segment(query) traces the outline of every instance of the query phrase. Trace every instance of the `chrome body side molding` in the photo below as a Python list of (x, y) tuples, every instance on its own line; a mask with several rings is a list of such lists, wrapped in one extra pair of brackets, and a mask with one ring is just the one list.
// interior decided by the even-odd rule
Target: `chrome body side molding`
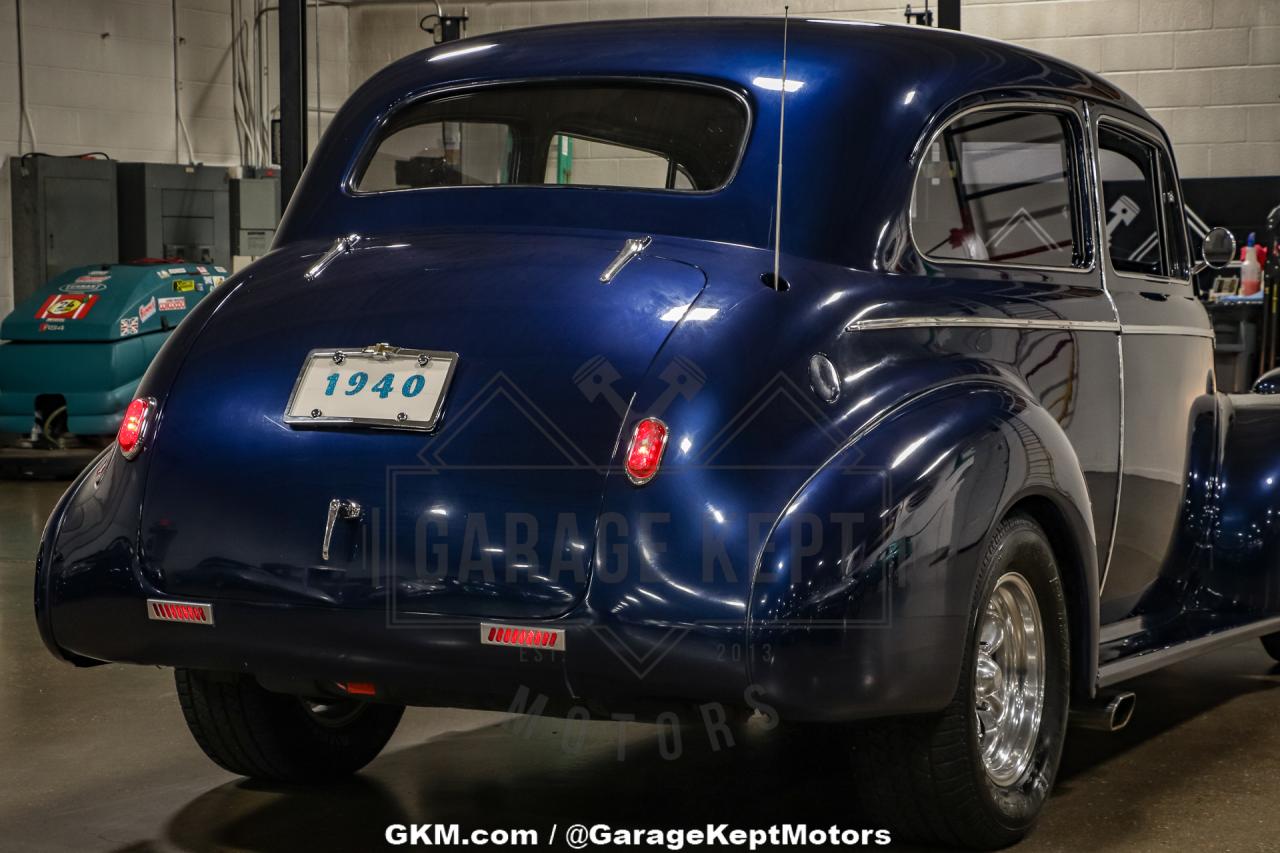
[(908, 328), (945, 328), (956, 327), (1105, 332), (1130, 335), (1172, 335), (1214, 338), (1212, 329), (1187, 326), (1148, 325), (1123, 325), (1119, 322), (1105, 320), (1091, 321), (955, 316), (918, 316), (914, 317), (893, 317), (861, 319), (850, 322), (845, 328), (845, 332)]
[(929, 328), (962, 327), (1106, 332), (1119, 333), (1121, 329), (1120, 323), (1113, 321), (1083, 321), (1040, 319), (974, 317), (967, 316), (921, 316), (917, 317), (893, 317), (860, 319), (850, 322), (844, 331), (858, 331), (905, 328)]

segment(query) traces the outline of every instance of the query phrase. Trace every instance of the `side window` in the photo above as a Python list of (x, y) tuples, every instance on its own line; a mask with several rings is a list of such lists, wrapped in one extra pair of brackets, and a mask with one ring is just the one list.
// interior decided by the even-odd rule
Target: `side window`
[(946, 127), (927, 150), (915, 183), (911, 216), (912, 233), (920, 250), (927, 258), (1038, 266), (1069, 267), (1083, 264), (1070, 132), (1066, 117), (1056, 113), (992, 109), (972, 113)]
[(1115, 271), (1163, 277), (1185, 278), (1189, 268), (1185, 222), (1179, 201), (1172, 165), (1160, 147), (1142, 137), (1105, 124), (1099, 126), (1099, 169), (1109, 257)]

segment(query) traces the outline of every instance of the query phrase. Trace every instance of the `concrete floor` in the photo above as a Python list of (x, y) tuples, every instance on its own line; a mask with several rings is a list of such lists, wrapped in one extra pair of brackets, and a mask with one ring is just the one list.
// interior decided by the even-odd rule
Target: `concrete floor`
[[(578, 753), (564, 750), (558, 724), (548, 721), (525, 736), (509, 730), (500, 714), (411, 709), (385, 753), (355, 780), (323, 791), (266, 788), (229, 775), (208, 762), (185, 730), (169, 670), (111, 665), (80, 671), (54, 661), (38, 641), (31, 611), (32, 560), (41, 527), (63, 484), (0, 482), (0, 769), (0, 850), (202, 851), (381, 850), (384, 827), (395, 822), (459, 823), (464, 827), (540, 827), (605, 821), (616, 826), (696, 826), (711, 821), (751, 827), (777, 822), (859, 826), (840, 791), (844, 766), (839, 757), (798, 756), (775, 738), (757, 734), (733, 749), (711, 752), (700, 738), (686, 738), (681, 758), (664, 762), (652, 727), (629, 726), (626, 761), (617, 760), (618, 732), (612, 723), (593, 724)], [(1071, 733), (1059, 786), (1038, 828), (1018, 851), (1275, 850), (1280, 833), (1280, 692), (1280, 670), (1253, 641), (1133, 682), (1139, 697), (1136, 720), (1121, 734)]]

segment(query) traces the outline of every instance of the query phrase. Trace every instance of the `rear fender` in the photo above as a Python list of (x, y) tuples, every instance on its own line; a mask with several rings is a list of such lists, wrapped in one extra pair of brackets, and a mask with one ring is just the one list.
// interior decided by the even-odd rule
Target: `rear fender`
[(1277, 570), (1280, 566), (1280, 441), (1280, 397), (1261, 395), (1221, 395), (1221, 460), (1216, 483), (1218, 511), (1213, 530), (1213, 565), (1202, 574), (1193, 607), (1216, 611), (1231, 610), (1247, 616), (1280, 613), (1280, 585), (1277, 581)]
[(1088, 495), (1075, 452), (1053, 418), (1014, 387), (976, 382), (938, 388), (907, 401), (868, 426), (804, 484), (774, 528), (755, 568), (750, 611), (752, 681), (782, 712), (800, 718), (836, 720), (940, 710), (954, 694), (975, 609), (976, 575), (993, 527), (1012, 509), (1027, 506), (1048, 527), (1058, 525), (1073, 546), (1059, 558), (1073, 613), (1076, 687), (1091, 690), (1097, 667), (1098, 577)]

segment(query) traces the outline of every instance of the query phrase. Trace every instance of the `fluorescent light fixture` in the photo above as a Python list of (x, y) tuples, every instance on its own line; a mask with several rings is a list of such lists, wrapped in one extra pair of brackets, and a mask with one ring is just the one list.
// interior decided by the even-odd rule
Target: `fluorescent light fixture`
[[(754, 86), (770, 91), (782, 91), (784, 84), (782, 78), (758, 76), (752, 80)], [(792, 79), (785, 80), (785, 90), (789, 93), (796, 92), (805, 85), (804, 81)]]
[(464, 55), (471, 54), (491, 49), (497, 46), (495, 43), (486, 43), (459, 48), (431, 56), (427, 61), (432, 62), (442, 61)]

